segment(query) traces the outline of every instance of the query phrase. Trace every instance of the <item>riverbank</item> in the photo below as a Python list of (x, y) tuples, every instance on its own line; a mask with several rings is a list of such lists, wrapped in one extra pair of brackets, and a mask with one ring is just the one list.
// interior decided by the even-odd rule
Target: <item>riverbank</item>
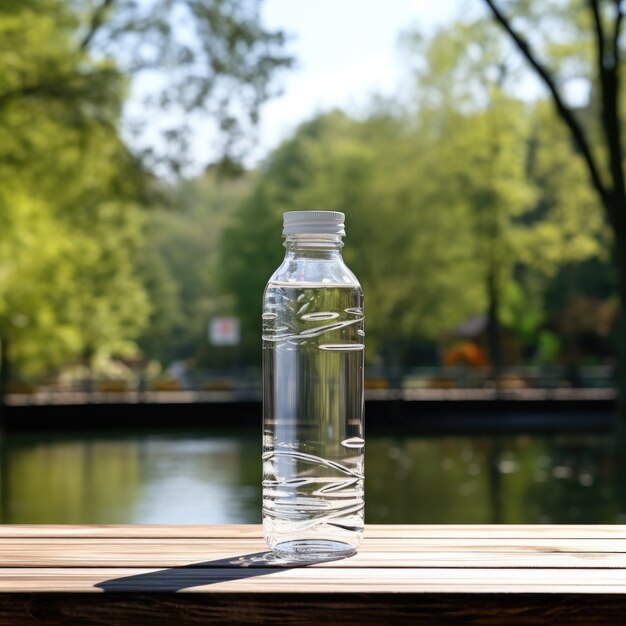
[[(528, 390), (449, 389), (443, 390), (370, 390), (366, 397), (366, 428), (368, 433), (387, 434), (417, 433), (542, 432), (610, 431), (614, 424), (614, 391), (610, 389), (560, 389)], [(11, 396), (3, 419), (6, 432), (40, 432), (124, 429), (235, 428), (260, 429), (261, 401), (257, 396), (243, 396), (230, 392), (177, 392), (148, 392), (132, 394), (96, 393), (48, 398), (33, 393), (25, 397)]]

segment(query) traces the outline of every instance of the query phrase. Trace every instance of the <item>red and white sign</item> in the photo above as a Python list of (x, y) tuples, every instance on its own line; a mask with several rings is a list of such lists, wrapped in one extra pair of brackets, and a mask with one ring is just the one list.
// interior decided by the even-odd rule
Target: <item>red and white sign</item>
[(239, 344), (240, 340), (240, 323), (238, 318), (234, 317), (215, 317), (210, 320), (208, 332), (210, 343), (215, 346), (235, 346)]

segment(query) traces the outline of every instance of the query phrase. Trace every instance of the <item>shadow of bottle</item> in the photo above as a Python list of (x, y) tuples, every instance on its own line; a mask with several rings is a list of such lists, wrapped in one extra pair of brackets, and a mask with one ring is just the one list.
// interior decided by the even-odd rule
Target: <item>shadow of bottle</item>
[(260, 576), (266, 576), (281, 570), (298, 567), (304, 567), (313, 563), (295, 563), (279, 559), (270, 552), (257, 552), (224, 559), (218, 559), (140, 573), (107, 580), (94, 585), (106, 592), (168, 592), (172, 593), (191, 588), (204, 586), (231, 581), (237, 581)]

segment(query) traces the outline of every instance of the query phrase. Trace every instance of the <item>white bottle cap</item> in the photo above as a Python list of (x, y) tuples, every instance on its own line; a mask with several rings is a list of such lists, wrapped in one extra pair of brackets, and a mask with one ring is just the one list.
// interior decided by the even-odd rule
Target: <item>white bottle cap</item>
[(344, 223), (345, 217), (344, 213), (333, 211), (290, 211), (283, 214), (284, 223), (283, 234), (285, 236), (293, 234), (316, 234), (345, 235)]

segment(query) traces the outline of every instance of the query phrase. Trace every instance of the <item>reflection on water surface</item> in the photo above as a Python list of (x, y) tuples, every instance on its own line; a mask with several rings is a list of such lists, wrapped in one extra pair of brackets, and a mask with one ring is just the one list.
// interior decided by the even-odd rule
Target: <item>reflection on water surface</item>
[[(0, 515), (3, 523), (256, 523), (260, 521), (260, 439), (247, 433), (220, 434), (207, 432), (186, 434), (65, 437), (10, 437), (3, 443)], [(610, 435), (565, 435), (512, 436), (368, 438), (366, 446), (366, 522), (373, 523), (611, 523), (626, 521), (626, 488), (618, 478), (624, 472), (615, 442)]]

